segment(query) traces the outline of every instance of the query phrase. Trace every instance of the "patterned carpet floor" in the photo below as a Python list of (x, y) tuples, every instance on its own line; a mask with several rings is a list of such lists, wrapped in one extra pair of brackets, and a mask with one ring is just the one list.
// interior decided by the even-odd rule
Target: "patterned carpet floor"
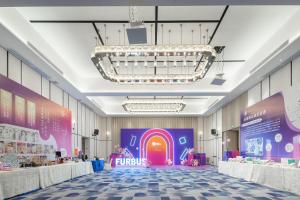
[(63, 199), (78, 200), (129, 200), (193, 200), (197, 199), (202, 200), (209, 200), (214, 199), (218, 200), (231, 199), (241, 200), (246, 199), (266, 200), (273, 199), (280, 200), (295, 199), (299, 200), (300, 197), (292, 193), (281, 191), (253, 183), (223, 175), (218, 173), (216, 168), (210, 167), (194, 168), (188, 167), (178, 167), (176, 168), (127, 168), (115, 169), (77, 178), (48, 188), (13, 198), (14, 200), (21, 199), (44, 200), (65, 200)]

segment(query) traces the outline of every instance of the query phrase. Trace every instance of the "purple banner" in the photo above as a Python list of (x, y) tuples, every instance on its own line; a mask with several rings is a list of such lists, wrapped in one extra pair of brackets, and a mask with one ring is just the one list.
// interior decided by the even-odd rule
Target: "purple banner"
[(56, 150), (61, 151), (68, 156), (72, 156), (71, 133), (71, 111), (68, 110), (15, 82), (1, 75), (0, 76), (0, 154), (12, 152), (16, 152), (25, 156), (28, 155), (47, 155), (54, 154)]
[(121, 146), (125, 151), (128, 155), (134, 158), (144, 158), (153, 165), (165, 165), (168, 161), (173, 163), (171, 164), (179, 165), (182, 160), (186, 160), (190, 149), (193, 149), (194, 145), (194, 140), (193, 136), (194, 130), (192, 129), (163, 129), (157, 128), (149, 129), (145, 128), (143, 129), (121, 129)]
[(247, 156), (258, 157), (265, 159), (272, 159), (278, 161), (282, 158), (293, 158), (300, 159), (300, 129), (296, 128), (290, 121), (285, 109), (284, 99), (282, 93), (278, 93), (252, 106), (248, 107), (245, 111), (241, 113), (241, 125), (240, 129), (241, 137), (241, 151), (245, 151)]

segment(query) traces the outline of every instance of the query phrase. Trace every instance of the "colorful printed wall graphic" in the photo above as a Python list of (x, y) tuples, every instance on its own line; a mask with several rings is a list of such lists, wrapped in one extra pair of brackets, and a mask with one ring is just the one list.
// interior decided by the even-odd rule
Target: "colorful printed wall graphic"
[(300, 119), (300, 104), (299, 91), (298, 93), (294, 90), (290, 89), (282, 93), (278, 93), (248, 108), (243, 112), (241, 114), (241, 151), (245, 151), (248, 156), (260, 157), (267, 159), (272, 159), (278, 161), (283, 157), (300, 159), (300, 129), (299, 125)]
[(17, 83), (1, 75), (0, 76), (0, 154), (11, 153), (15, 153), (26, 156), (35, 155), (53, 155), (57, 149), (64, 152), (69, 156), (71, 156), (72, 149), (71, 140), (71, 112), (68, 110), (37, 94)]
[(165, 165), (167, 160), (171, 160), (175, 165), (179, 165), (181, 160), (187, 159), (187, 155), (190, 149), (192, 149), (194, 144), (193, 135), (193, 129), (158, 129), (160, 128), (149, 129), (143, 128), (145, 129), (121, 129), (121, 147), (125, 149), (126, 153), (130, 155), (135, 158), (145, 158), (150, 161), (152, 165)]

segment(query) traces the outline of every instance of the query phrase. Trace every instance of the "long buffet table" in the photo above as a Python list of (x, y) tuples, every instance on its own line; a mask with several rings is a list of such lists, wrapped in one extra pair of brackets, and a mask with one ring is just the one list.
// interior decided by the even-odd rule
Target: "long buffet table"
[(225, 174), (237, 178), (239, 178), (264, 185), (274, 188), (300, 194), (300, 168), (295, 168), (287, 166), (277, 165), (266, 165), (260, 164), (244, 163), (234, 162), (220, 161), (218, 169), (219, 173)]
[(49, 166), (45, 166), (33, 168), (20, 169), (16, 169), (12, 171), (0, 171), (0, 200), (5, 198), (9, 198), (21, 194), (36, 190), (40, 188), (44, 188), (49, 186), (63, 182), (77, 177), (93, 173), (93, 170), (91, 162), (81, 162), (77, 163), (69, 163), (57, 165)]

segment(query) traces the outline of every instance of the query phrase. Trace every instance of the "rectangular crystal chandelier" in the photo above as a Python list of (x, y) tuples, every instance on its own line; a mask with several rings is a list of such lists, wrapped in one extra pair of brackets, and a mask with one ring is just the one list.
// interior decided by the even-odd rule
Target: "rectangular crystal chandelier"
[(104, 79), (114, 82), (125, 84), (172, 84), (191, 83), (203, 79), (216, 57), (216, 50), (209, 45), (132, 45), (128, 46), (124, 45), (114, 46), (109, 45), (107, 46), (98, 45), (92, 50), (91, 58), (96, 67)]
[(160, 113), (169, 112), (179, 112), (183, 110), (186, 104), (180, 99), (127, 99), (122, 105), (125, 111), (129, 112), (139, 113), (162, 112)]

